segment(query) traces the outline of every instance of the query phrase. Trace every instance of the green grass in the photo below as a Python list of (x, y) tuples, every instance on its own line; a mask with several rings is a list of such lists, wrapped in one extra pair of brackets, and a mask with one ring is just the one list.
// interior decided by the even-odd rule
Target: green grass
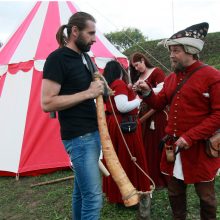
[[(51, 184), (40, 186), (31, 187), (32, 184), (43, 182), (60, 178), (71, 176), (72, 172), (69, 170), (65, 170), (61, 171), (58, 171), (54, 173), (35, 177), (21, 177), (17, 182), (14, 177), (0, 177), (0, 220), (71, 220), (71, 199), (73, 179)], [(171, 220), (171, 213), (166, 190), (161, 190), (157, 191), (154, 191), (152, 200), (151, 213), (152, 220)], [(101, 220), (135, 220), (136, 218), (137, 209), (133, 207), (127, 208), (114, 204), (109, 204), (104, 197), (104, 205), (101, 214)], [(194, 190), (194, 187), (190, 185), (188, 188), (188, 220), (199, 220), (199, 202)], [(220, 219), (220, 177), (216, 177), (216, 188), (218, 203), (217, 219)]]

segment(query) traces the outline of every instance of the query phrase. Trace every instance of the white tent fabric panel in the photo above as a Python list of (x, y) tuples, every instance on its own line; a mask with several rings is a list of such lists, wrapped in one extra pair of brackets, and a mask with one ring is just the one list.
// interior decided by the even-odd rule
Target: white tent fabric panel
[(10, 61), (10, 63), (19, 63), (22, 59), (23, 63), (24, 61), (33, 60), (35, 56), (41, 34), (43, 27), (44, 22), (45, 20), (41, 18), (45, 18), (47, 10), (48, 4), (50, 2), (44, 2), (44, 4), (41, 4), (35, 16), (25, 33), (15, 52), (12, 57)]
[(5, 73), (6, 73), (8, 69), (8, 65), (0, 65), (0, 77)]
[(95, 63), (97, 64), (98, 68), (103, 69), (104, 69), (104, 68), (106, 65), (106, 63), (112, 60), (113, 60), (113, 58), (109, 58), (95, 57)]
[(59, 3), (60, 15), (60, 19), (61, 25), (67, 24), (69, 19), (72, 14), (72, 13), (69, 8), (68, 5), (63, 3), (64, 2), (59, 2), (58, 5)]
[(5, 85), (3, 89), (2, 94), (0, 101), (0, 129), (1, 133), (0, 144), (0, 164), (1, 170), (17, 173), (19, 165), (21, 151), (24, 133), (26, 120), (26, 116), (29, 102), (29, 97), (31, 88), (32, 74), (33, 70), (32, 69), (28, 72), (24, 72), (20, 71), (15, 75), (7, 74), (5, 81)]

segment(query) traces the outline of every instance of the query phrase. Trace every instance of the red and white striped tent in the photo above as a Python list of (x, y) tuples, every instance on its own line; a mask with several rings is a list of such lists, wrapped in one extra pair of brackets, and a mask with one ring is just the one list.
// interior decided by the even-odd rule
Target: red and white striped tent
[[(50, 119), (48, 114), (42, 112), (40, 105), (40, 95), (42, 76), (42, 71), (45, 60), (49, 53), (58, 47), (55, 36), (59, 26), (67, 23), (70, 16), (79, 10), (73, 2), (48, 2), (37, 2), (26, 18), (1, 50), (0, 53), (0, 175), (32, 175), (62, 168), (70, 165), (69, 159), (60, 140), (59, 125), (57, 120)], [(96, 42), (91, 49), (90, 55), (94, 60), (99, 68), (102, 70), (108, 60), (115, 59), (127, 66), (127, 58), (122, 54), (97, 30)]]

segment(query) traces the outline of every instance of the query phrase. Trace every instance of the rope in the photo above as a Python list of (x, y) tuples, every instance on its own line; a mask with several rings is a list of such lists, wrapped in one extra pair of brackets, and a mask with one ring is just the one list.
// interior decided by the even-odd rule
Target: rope
[[(123, 32), (124, 35), (131, 41), (132, 41), (132, 43), (138, 47), (147, 54), (149, 55), (147, 56), (149, 56), (162, 66), (169, 72), (171, 72), (171, 70), (169, 69), (156, 58), (152, 55), (151, 56), (150, 52), (145, 49), (141, 46), (129, 36)], [(87, 1), (86, 3), (87, 5), (91, 5), (89, 6), (94, 9), (96, 11), (111, 24), (117, 29), (119, 29), (117, 25), (116, 25), (112, 22), (105, 16), (99, 11), (90, 4)]]
[(135, 189), (133, 189), (130, 193), (129, 195), (125, 196), (122, 197), (122, 200), (127, 200), (139, 192)]
[[(141, 168), (137, 162), (137, 161), (136, 157), (133, 156), (125, 139), (122, 131), (119, 124), (117, 117), (115, 113), (111, 99), (110, 97), (109, 99), (110, 103), (113, 113), (114, 116), (121, 135), (123, 141), (130, 156), (132, 161), (133, 161), (133, 162), (142, 173), (151, 181), (153, 185), (151, 191), (145, 193), (152, 193), (155, 188), (155, 184), (151, 177)], [(110, 90), (111, 92), (111, 88), (108, 85), (107, 81), (105, 79), (101, 74), (100, 77), (104, 82), (109, 92)]]

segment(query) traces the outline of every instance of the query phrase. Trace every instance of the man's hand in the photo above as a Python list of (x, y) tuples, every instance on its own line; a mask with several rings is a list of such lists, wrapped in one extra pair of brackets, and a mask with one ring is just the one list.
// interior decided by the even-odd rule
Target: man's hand
[(139, 80), (133, 85), (132, 89), (137, 92), (146, 92), (151, 90), (151, 89), (147, 83), (143, 80)]
[(181, 149), (188, 149), (189, 147), (189, 146), (185, 139), (181, 137), (175, 142), (175, 145), (179, 147)]
[(104, 82), (100, 80), (96, 81), (91, 82), (90, 86), (87, 91), (88, 91), (89, 95), (90, 93), (91, 98), (95, 98), (99, 96), (99, 95), (103, 95), (104, 93)]

